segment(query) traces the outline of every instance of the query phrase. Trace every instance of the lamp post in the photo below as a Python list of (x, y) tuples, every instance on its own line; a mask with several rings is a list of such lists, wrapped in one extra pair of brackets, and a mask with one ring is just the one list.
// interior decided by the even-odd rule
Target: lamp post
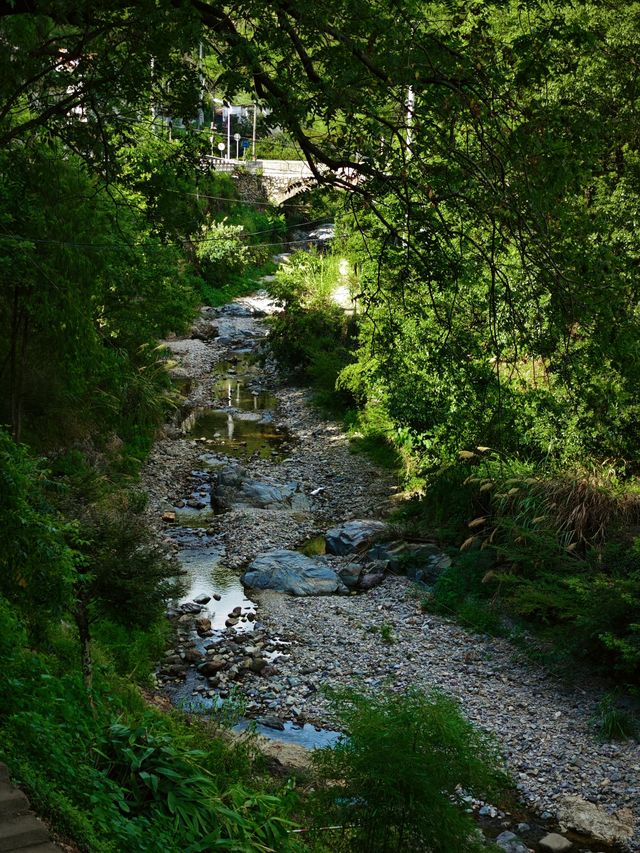
[(239, 144), (241, 137), (240, 133), (235, 133), (234, 135), (234, 139), (236, 142), (236, 160), (240, 159), (239, 158)]
[(257, 104), (254, 103), (253, 116), (252, 146), (252, 158), (255, 162), (256, 158), (256, 134), (257, 112)]

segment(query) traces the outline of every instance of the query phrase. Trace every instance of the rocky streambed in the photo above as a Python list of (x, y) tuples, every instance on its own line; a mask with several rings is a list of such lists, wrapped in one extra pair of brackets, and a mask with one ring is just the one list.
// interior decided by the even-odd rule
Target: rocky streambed
[[(275, 308), (263, 292), (218, 309), (204, 308), (190, 338), (166, 342), (176, 362), (174, 374), (185, 391), (179, 414), (155, 446), (144, 476), (152, 519), (184, 573), (185, 593), (169, 610), (176, 639), (158, 668), (158, 683), (177, 705), (206, 712), (234, 699), (264, 733), (309, 747), (330, 743), (338, 736), (322, 686), (348, 685), (438, 688), (458, 698), (469, 719), (498, 736), (528, 813), (507, 816), (488, 804), (468, 802), (503, 849), (517, 853), (530, 849), (606, 851), (616, 841), (621, 849), (640, 850), (640, 837), (635, 825), (640, 803), (640, 748), (636, 742), (600, 743), (590, 722), (602, 694), (590, 683), (567, 687), (515, 651), (507, 641), (469, 633), (456, 624), (423, 612), (412, 579), (396, 571), (409, 564), (419, 580), (429, 582), (447, 560), (429, 543), (381, 545), (375, 541), (393, 539), (393, 532), (382, 524), (394, 502), (395, 484), (363, 457), (352, 453), (343, 431), (311, 409), (305, 391), (285, 385), (263, 347), (267, 331), (265, 317)], [(562, 837), (546, 839), (558, 827)]]

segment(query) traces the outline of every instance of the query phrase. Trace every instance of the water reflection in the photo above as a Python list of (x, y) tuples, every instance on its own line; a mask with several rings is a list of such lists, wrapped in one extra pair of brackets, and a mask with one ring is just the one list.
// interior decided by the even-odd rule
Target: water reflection
[[(181, 604), (203, 595), (209, 596), (211, 600), (206, 604), (204, 609), (211, 620), (213, 630), (221, 631), (225, 629), (225, 621), (234, 608), (241, 607), (243, 614), (255, 610), (254, 602), (247, 598), (238, 573), (222, 564), (223, 548), (219, 546), (182, 548), (178, 553), (178, 559), (184, 572), (183, 577), (185, 592), (178, 602)], [(238, 631), (251, 631), (254, 623), (241, 621), (235, 626)]]

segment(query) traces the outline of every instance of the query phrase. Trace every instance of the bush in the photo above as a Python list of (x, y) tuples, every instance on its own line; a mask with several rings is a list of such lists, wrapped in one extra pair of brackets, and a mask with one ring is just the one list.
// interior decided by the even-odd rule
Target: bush
[[(7, 762), (15, 779), (25, 787), (39, 811), (90, 853), (141, 853), (203, 851), (213, 847), (259, 853), (297, 850), (295, 836), (289, 835), (290, 791), (279, 794), (252, 788), (250, 778), (252, 770), (246, 749), (227, 746), (212, 729), (201, 723), (149, 709), (133, 686), (116, 678), (107, 661), (97, 664), (94, 673), (93, 704), (89, 702), (79, 669), (79, 656), (69, 657), (65, 639), (60, 637), (49, 656), (29, 650), (27, 637), (13, 607), (0, 596), (0, 662), (6, 689), (0, 693), (0, 759)], [(118, 628), (113, 626), (111, 639), (118, 636)]]
[(640, 733), (640, 727), (638, 719), (628, 710), (620, 706), (612, 693), (606, 693), (598, 704), (590, 722), (597, 728), (598, 733), (603, 740), (624, 740), (637, 737)]
[(0, 515), (2, 522), (0, 529), (0, 595), (4, 595), (18, 605), (25, 616), (36, 627), (44, 615), (61, 614), (70, 601), (76, 554), (66, 543), (72, 532), (72, 526), (59, 517), (46, 498), (47, 475), (40, 463), (29, 456), (25, 447), (16, 444), (4, 430), (0, 427)]
[(335, 747), (315, 752), (314, 762), (322, 781), (318, 802), (323, 822), (340, 823), (344, 828), (337, 849), (355, 851), (430, 851), (434, 853), (467, 852), (486, 849), (474, 833), (473, 823), (455, 799), (460, 788), (479, 796), (494, 796), (505, 787), (507, 779), (499, 769), (499, 757), (493, 741), (465, 720), (454, 701), (438, 693), (425, 694), (413, 688), (400, 695), (389, 692), (373, 695), (347, 691), (332, 694), (333, 706), (344, 735)]
[(460, 549), (451, 567), (442, 574), (425, 606), (442, 613), (456, 613), (460, 621), (476, 629), (500, 633), (502, 615), (514, 617), (537, 629), (540, 636), (566, 655), (584, 658), (631, 684), (640, 673), (640, 540), (629, 541), (640, 521), (640, 499), (634, 482), (621, 482), (610, 472), (565, 471), (561, 473), (536, 469), (533, 465), (499, 457), (484, 450), (462, 451), (462, 459), (431, 476), (424, 501), (413, 501), (400, 518), (408, 528), (456, 542)]
[(206, 281), (214, 284), (218, 283), (223, 284), (231, 274), (243, 272), (249, 261), (249, 254), (246, 242), (243, 242), (244, 232), (244, 226), (229, 224), (226, 219), (221, 222), (213, 221), (203, 227), (198, 237), (196, 248), (196, 255), (199, 261), (202, 274)]
[(138, 492), (122, 490), (110, 493), (86, 509), (83, 516), (86, 543), (84, 547), (89, 573), (89, 592), (95, 614), (130, 628), (149, 628), (162, 616), (168, 600), (177, 596), (181, 586), (175, 575), (175, 567), (165, 558), (165, 554), (153, 538), (143, 514), (143, 505)]
[(338, 376), (350, 358), (351, 322), (340, 307), (332, 302), (331, 295), (340, 280), (338, 258), (322, 256), (312, 252), (298, 252), (278, 270), (275, 279), (269, 286), (270, 292), (284, 307), (284, 311), (271, 319), (270, 345), (278, 361), (295, 377), (309, 382), (315, 390), (316, 401), (327, 408), (343, 410), (354, 401), (348, 390), (335, 391)]

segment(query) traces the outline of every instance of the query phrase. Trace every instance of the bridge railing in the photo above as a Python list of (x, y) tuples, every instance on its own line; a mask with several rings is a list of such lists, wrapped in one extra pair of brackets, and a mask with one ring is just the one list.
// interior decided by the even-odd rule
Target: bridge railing
[(216, 171), (231, 173), (239, 169), (253, 174), (260, 173), (268, 177), (281, 177), (293, 179), (305, 179), (312, 178), (313, 174), (306, 161), (298, 160), (262, 160), (226, 159), (208, 155), (203, 159)]

